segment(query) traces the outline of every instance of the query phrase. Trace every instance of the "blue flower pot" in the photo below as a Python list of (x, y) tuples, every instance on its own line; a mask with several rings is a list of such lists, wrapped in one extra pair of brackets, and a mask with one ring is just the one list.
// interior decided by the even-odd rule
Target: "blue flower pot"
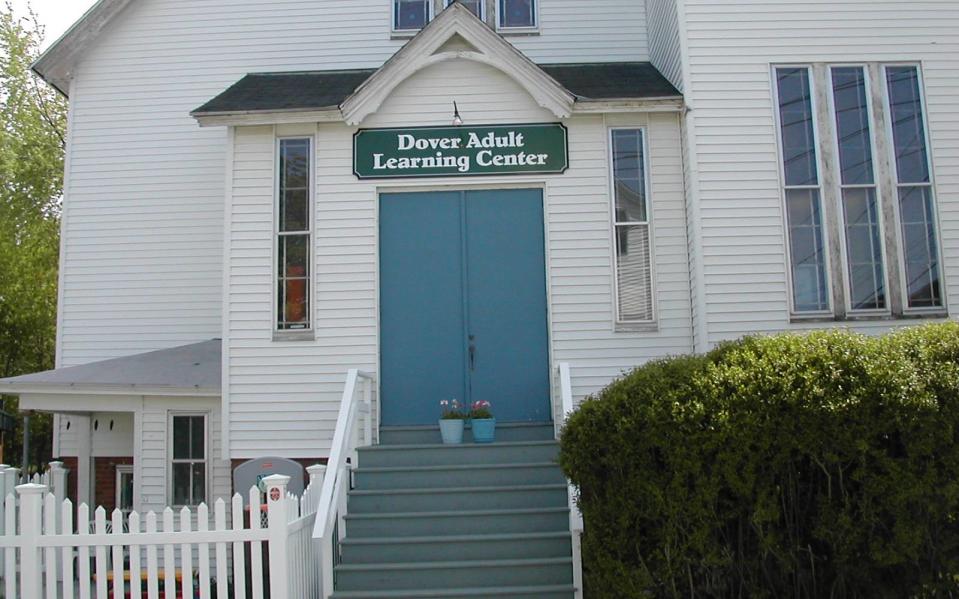
[(471, 420), (473, 439), (475, 443), (493, 443), (495, 440), (495, 433), (496, 419), (494, 418), (489, 419)]
[(465, 422), (461, 419), (449, 420), (439, 420), (439, 426), (443, 443), (449, 445), (461, 444), (463, 439), (464, 427)]

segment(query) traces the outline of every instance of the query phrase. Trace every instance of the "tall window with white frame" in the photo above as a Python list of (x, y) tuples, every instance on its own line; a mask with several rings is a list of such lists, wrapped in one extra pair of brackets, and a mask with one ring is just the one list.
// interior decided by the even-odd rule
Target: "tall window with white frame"
[(848, 308), (852, 311), (884, 311), (887, 307), (883, 242), (881, 216), (874, 163), (867, 72), (862, 66), (841, 66), (830, 70), (839, 164), (840, 199), (845, 247), (846, 270), (848, 279)]
[(176, 506), (194, 506), (207, 501), (207, 438), (206, 414), (173, 414), (171, 418), (172, 437), (171, 442), (171, 473), (172, 503)]
[(799, 313), (824, 313), (830, 310), (830, 299), (826, 245), (816, 142), (813, 100), (809, 69), (805, 67), (776, 68), (776, 79), (779, 108), (783, 169), (785, 180), (785, 197), (793, 296), (793, 311)]
[(919, 70), (917, 66), (885, 66), (887, 96), (893, 140), (902, 250), (906, 278), (904, 292), (907, 307), (911, 309), (938, 309), (944, 306), (939, 257), (939, 247), (934, 193), (929, 153), (927, 147), (926, 128)]
[(414, 31), (422, 28), (431, 20), (432, 14), (432, 6), (433, 0), (393, 0), (393, 29), (396, 31)]
[(535, 28), (537, 25), (537, 14), (536, 0), (498, 0), (498, 27), (502, 29), (517, 28)]
[(311, 244), (312, 236), (311, 213), (311, 140), (307, 138), (280, 139), (279, 145), (277, 237), (278, 270), (277, 275), (277, 330), (282, 331), (303, 331), (311, 329)]
[(653, 304), (650, 216), (647, 188), (647, 175), (644, 133), (643, 129), (612, 129), (611, 136), (613, 199), (613, 231), (615, 243), (616, 307), (616, 322), (623, 324), (652, 322), (654, 317)]

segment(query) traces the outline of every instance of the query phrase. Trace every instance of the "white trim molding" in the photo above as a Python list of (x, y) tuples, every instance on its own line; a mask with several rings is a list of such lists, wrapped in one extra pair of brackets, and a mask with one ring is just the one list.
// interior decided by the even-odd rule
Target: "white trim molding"
[(539, 105), (561, 119), (567, 118), (572, 114), (575, 97), (559, 83), (523, 54), (499, 36), (465, 7), (455, 4), (444, 11), (426, 26), (341, 104), (343, 121), (350, 125), (359, 125), (368, 115), (375, 113), (397, 86), (420, 70), (447, 60), (466, 59), (489, 65), (508, 75), (529, 93)]

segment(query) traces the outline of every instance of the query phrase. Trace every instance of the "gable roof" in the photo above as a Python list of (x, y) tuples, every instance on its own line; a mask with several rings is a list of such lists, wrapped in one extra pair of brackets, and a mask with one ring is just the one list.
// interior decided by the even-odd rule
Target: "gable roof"
[(562, 86), (461, 3), (455, 1), (433, 19), (343, 101), (340, 107), (345, 122), (357, 126), (369, 115), (376, 111), (397, 86), (420, 70), (444, 61), (459, 59), (479, 62), (497, 69), (511, 78), (521, 87), (543, 108), (551, 112), (559, 119), (570, 116), (575, 98)]
[(100, 33), (132, 0), (99, 0), (55, 42), (48, 48), (32, 66), (33, 70), (67, 97), (69, 91), (69, 82), (77, 60), (95, 40)]
[(143, 392), (148, 389), (157, 394), (167, 391), (218, 395), (221, 387), (221, 340), (215, 339), (199, 343), (76, 366), (9, 378), (0, 379), (0, 393), (13, 394), (35, 392), (81, 392), (93, 389), (125, 390), (131, 392)]
[[(375, 69), (364, 70), (267, 73), (249, 74), (190, 114), (197, 118), (237, 114), (332, 110), (336, 109), (375, 73)], [(538, 65), (542, 69), (573, 95), (576, 101), (681, 98), (682, 94), (649, 62), (629, 62), (625, 63), (590, 63)]]

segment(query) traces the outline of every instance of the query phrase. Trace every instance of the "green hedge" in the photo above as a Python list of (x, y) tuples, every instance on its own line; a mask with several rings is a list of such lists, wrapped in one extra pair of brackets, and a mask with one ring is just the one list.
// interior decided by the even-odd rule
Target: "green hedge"
[(587, 594), (590, 598), (689, 597), (889, 598), (959, 596), (959, 324), (953, 322), (910, 329), (875, 339), (839, 331), (746, 339), (725, 345), (704, 356), (682, 357), (651, 363), (628, 374), (589, 400), (571, 417), (562, 435), (561, 465), (580, 490), (579, 502), (586, 524), (583, 547)]

